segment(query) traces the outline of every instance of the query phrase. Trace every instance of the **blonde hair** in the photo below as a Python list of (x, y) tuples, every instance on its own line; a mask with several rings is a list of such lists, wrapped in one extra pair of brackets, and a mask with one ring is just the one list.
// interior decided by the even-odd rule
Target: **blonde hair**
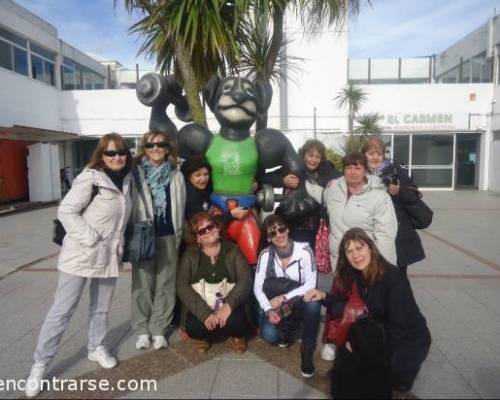
[(154, 138), (160, 136), (163, 140), (169, 144), (169, 151), (167, 157), (167, 159), (173, 168), (177, 167), (178, 163), (177, 147), (174, 141), (167, 132), (157, 132), (151, 131), (144, 134), (141, 140), (137, 154), (136, 161), (140, 161), (142, 158), (147, 157), (145, 150), (145, 144)]
[(378, 137), (369, 137), (366, 141), (362, 148), (362, 153), (365, 154), (369, 151), (374, 149), (380, 151), (382, 155), (385, 155), (385, 143)]

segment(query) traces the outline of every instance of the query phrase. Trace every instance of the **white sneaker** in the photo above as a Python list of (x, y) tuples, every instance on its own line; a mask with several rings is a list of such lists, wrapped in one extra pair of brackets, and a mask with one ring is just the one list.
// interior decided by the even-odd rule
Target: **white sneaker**
[(333, 361), (335, 358), (336, 346), (333, 344), (329, 343), (325, 343), (322, 348), (320, 355), (323, 360), (328, 361)]
[(146, 349), (147, 349), (150, 347), (151, 343), (149, 335), (139, 335), (138, 334), (137, 339), (135, 346), (137, 350)]
[(42, 379), (45, 373), (46, 368), (46, 364), (37, 363), (35, 362), (32, 367), (29, 376), (26, 381), (26, 385), (25, 392), (26, 396), (30, 398), (37, 396), (41, 392), (42, 388)]
[(108, 369), (113, 368), (117, 365), (117, 360), (109, 354), (108, 350), (103, 346), (98, 346), (95, 350), (88, 353), (88, 360), (98, 362), (102, 368)]
[(153, 345), (154, 349), (158, 350), (162, 348), (165, 348), (169, 346), (169, 344), (165, 337), (162, 335), (160, 336), (154, 336), (152, 337), (153, 341)]

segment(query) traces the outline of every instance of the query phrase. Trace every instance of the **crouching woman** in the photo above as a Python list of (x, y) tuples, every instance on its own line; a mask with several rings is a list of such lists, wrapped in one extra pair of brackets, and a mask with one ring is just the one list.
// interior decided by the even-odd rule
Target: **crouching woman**
[(246, 352), (246, 341), (252, 332), (252, 327), (249, 321), (248, 299), (252, 286), (252, 277), (250, 268), (240, 249), (233, 243), (221, 237), (223, 230), (222, 223), (206, 212), (200, 212), (193, 216), (188, 226), (187, 239), (189, 245), (182, 258), (177, 275), (177, 293), (183, 304), (182, 320), (181, 324), (193, 342), (198, 353), (206, 352), (210, 347), (212, 343), (225, 340), (230, 337), (233, 351), (239, 353)]
[(417, 305), (408, 281), (402, 273), (394, 266), (388, 263), (381, 255), (372, 239), (361, 228), (352, 228), (345, 233), (339, 246), (339, 256), (335, 279), (332, 287), (340, 288), (333, 293), (327, 294), (314, 288), (303, 297), (307, 301), (322, 301), (334, 318), (340, 318), (349, 293), (355, 283), (371, 317), (383, 324), (387, 336), (386, 341), (391, 360), (391, 380), (392, 389), (403, 392), (410, 390), (423, 362), (427, 356), (432, 341), (426, 322)]
[(284, 217), (277, 215), (270, 215), (264, 220), (263, 229), (271, 245), (262, 251), (258, 261), (254, 285), (254, 293), (262, 311), (259, 320), (261, 335), (264, 340), (272, 344), (276, 343), (281, 347), (287, 347), (292, 344), (294, 331), (302, 325), (301, 368), (301, 375), (308, 378), (313, 376), (315, 370), (313, 359), (319, 328), (321, 305), (316, 301), (304, 302), (303, 295), (311, 289), (315, 288), (317, 283), (317, 272), (313, 254), (311, 249), (307, 243), (296, 242), (289, 238), (289, 228)]

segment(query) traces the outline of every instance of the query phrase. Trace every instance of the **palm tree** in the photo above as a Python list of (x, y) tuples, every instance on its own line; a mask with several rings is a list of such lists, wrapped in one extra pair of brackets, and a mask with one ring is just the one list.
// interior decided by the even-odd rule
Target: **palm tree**
[[(283, 39), (284, 15), (286, 10), (289, 6), (301, 19), (305, 32), (311, 36), (319, 34), (324, 27), (330, 27), (334, 25), (342, 25), (345, 19), (349, 14), (354, 15), (359, 12), (359, 0), (251, 0), (251, 8), (253, 15), (250, 21), (249, 28), (241, 38), (242, 50), (240, 61), (241, 70), (252, 74), (255, 78), (269, 83), (278, 79), (283, 73), (280, 52), (287, 42)], [(293, 72), (299, 68), (300, 58), (287, 55), (287, 62), (289, 70)], [(267, 114), (260, 117), (257, 122), (257, 130), (267, 126)]]
[(348, 130), (352, 136), (353, 130), (353, 125), (355, 118), (356, 114), (359, 110), (361, 106), (368, 98), (367, 94), (364, 89), (349, 82), (344, 88), (342, 88), (334, 99), (341, 108), (347, 106), (349, 114), (348, 124)]
[(356, 117), (356, 120), (360, 125), (353, 129), (355, 133), (361, 134), (362, 138), (366, 139), (367, 136), (372, 135), (378, 135), (382, 134), (383, 130), (381, 126), (378, 123), (382, 116), (377, 113), (366, 113), (368, 114), (363, 114)]
[[(241, 26), (239, 20), (245, 13), (249, 4), (247, 0), (123, 0), (127, 11), (131, 12), (135, 11), (141, 14), (142, 18), (130, 28), (130, 32), (141, 32), (146, 38), (139, 52), (156, 58), (158, 66), (161, 72), (175, 72), (177, 78), (182, 82), (194, 122), (206, 126), (206, 119), (199, 95), (202, 86), (219, 68), (234, 67), (238, 58), (238, 46), (235, 39)], [(116, 6), (118, 0), (114, 0)]]

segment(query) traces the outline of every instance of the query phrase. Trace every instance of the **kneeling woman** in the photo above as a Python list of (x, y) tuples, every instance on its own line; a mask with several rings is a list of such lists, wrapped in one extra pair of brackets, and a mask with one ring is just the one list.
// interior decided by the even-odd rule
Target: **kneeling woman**
[[(234, 352), (243, 353), (246, 349), (246, 340), (253, 331), (249, 321), (249, 314), (246, 307), (249, 303), (248, 299), (252, 286), (251, 270), (242, 253), (234, 243), (221, 238), (223, 230), (222, 224), (212, 216), (204, 211), (194, 215), (188, 226), (188, 241), (189, 245), (182, 258), (177, 275), (177, 293), (183, 304), (182, 322), (188, 335), (193, 339), (198, 352), (202, 353), (208, 350), (211, 343), (231, 338), (232, 345)], [(217, 301), (213, 305), (210, 299), (215, 297)]]
[(426, 322), (417, 305), (408, 281), (402, 273), (395, 267), (387, 262), (380, 254), (372, 239), (360, 228), (352, 228), (345, 233), (339, 247), (339, 257), (336, 275), (333, 287), (341, 289), (331, 294), (327, 294), (318, 290), (311, 290), (303, 297), (307, 301), (323, 300), (325, 305), (334, 318), (341, 317), (346, 298), (355, 282), (368, 309), (369, 315), (383, 324), (386, 331), (386, 341), (391, 357), (391, 380), (392, 388), (399, 391), (405, 391), (410, 390), (423, 362), (427, 356), (430, 347), (431, 337)]
[(260, 328), (263, 339), (271, 343), (277, 343), (281, 347), (287, 347), (291, 345), (293, 332), (302, 320), (301, 374), (305, 377), (311, 377), (314, 373), (313, 354), (315, 350), (319, 327), (321, 305), (317, 302), (304, 302), (302, 298), (305, 293), (317, 286), (317, 272), (313, 254), (311, 249), (307, 243), (295, 242), (289, 238), (289, 228), (284, 218), (278, 215), (270, 215), (264, 220), (263, 229), (272, 245), (262, 251), (258, 261), (254, 285), (254, 293), (263, 312), (260, 317)]

